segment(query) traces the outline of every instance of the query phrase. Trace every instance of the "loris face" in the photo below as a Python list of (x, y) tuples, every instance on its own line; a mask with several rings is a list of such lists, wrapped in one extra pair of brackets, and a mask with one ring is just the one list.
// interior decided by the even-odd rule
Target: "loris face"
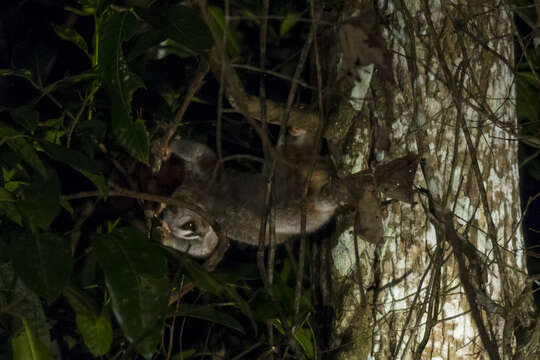
[(209, 256), (216, 247), (218, 243), (218, 237), (212, 228), (201, 216), (190, 210), (185, 208), (179, 208), (177, 209), (166, 209), (164, 213), (163, 223), (168, 233), (162, 241), (162, 244), (195, 257), (203, 258)]

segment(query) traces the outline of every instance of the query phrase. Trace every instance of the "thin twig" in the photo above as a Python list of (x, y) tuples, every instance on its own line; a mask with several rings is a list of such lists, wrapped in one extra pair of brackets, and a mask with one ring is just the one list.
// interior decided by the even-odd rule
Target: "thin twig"
[(167, 129), (167, 132), (164, 138), (164, 143), (169, 144), (172, 138), (176, 132), (178, 127), (182, 122), (183, 117), (195, 94), (197, 93), (204, 83), (204, 79), (209, 70), (209, 65), (208, 61), (203, 58), (201, 58), (195, 75), (191, 81), (181, 106), (178, 110), (175, 116), (174, 124)]
[[(294, 80), (293, 79), (287, 76), (275, 71), (269, 70), (267, 70), (263, 68), (259, 68), (247, 65), (241, 64), (232, 64), (233, 68), (238, 68), (261, 73), (262, 74), (267, 74), (282, 79), (292, 82)], [(306, 83), (302, 81), (298, 81), (298, 84), (303, 87), (307, 89), (313, 90), (317, 90), (317, 88)]]

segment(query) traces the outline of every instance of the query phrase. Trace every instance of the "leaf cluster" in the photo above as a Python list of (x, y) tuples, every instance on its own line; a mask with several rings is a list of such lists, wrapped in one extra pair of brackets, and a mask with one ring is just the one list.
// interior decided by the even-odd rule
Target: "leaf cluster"
[[(233, 340), (227, 346), (233, 356), (250, 347), (255, 354), (263, 352), (269, 341), (262, 332), (268, 324), (273, 324), (277, 343), (287, 341), (278, 313), (293, 317), (294, 285), (289, 264), (285, 263), (273, 286), (274, 300), (261, 290), (256, 270), (250, 264), (212, 274), (195, 261), (161, 247), (125, 219), (143, 212), (135, 200), (125, 205), (114, 199), (114, 182), (129, 183), (131, 174), (123, 165), (149, 165), (151, 144), (175, 118), (199, 63), (215, 44), (210, 31), (197, 10), (175, 1), (129, 0), (123, 3), (104, 0), (52, 1), (23, 1), (17, 6), (6, 5), (1, 24), (5, 38), (0, 41), (0, 180), (0, 320), (0, 359), (109, 358), (190, 358), (215, 349), (204, 335)], [(259, 49), (249, 45), (253, 35), (249, 31), (260, 27), (259, 2), (241, 2), (233, 2), (234, 14), (244, 19), (238, 26), (226, 21), (224, 9), (218, 4), (208, 6), (213, 22), (226, 40), (226, 52), (233, 59), (252, 59)], [(203, 88), (192, 101), (192, 108), (179, 125), (179, 132), (203, 139), (208, 136), (215, 108), (216, 81), (210, 90)], [(305, 30), (299, 23), (308, 4), (304, 2), (275, 1), (272, 10), (281, 19), (270, 27), (269, 42), (277, 48)], [(313, 337), (307, 321), (296, 334), (305, 356), (313, 357)], [(169, 295), (190, 282), (196, 289), (178, 302), (169, 305)], [(312, 309), (308, 292), (302, 298), (300, 317), (307, 320)], [(280, 62), (295, 52), (294, 46), (268, 56)], [(201, 327), (191, 334), (183, 331), (192, 326)], [(250, 143), (238, 138), (232, 142)]]

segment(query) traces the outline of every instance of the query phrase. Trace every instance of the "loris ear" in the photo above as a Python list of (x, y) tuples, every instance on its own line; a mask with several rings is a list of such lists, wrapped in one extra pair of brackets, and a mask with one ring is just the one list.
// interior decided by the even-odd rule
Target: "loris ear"
[(198, 180), (204, 181), (208, 181), (211, 177), (217, 162), (217, 156), (212, 150), (205, 145), (189, 140), (174, 140), (169, 146), (171, 153), (185, 161), (185, 165), (186, 175)]

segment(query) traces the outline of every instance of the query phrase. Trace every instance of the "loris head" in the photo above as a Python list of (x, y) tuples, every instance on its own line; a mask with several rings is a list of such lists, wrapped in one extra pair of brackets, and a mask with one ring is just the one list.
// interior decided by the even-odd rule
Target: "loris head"
[(201, 258), (208, 257), (216, 247), (218, 243), (218, 239), (217, 235), (212, 228), (209, 223), (196, 213), (186, 208), (175, 208), (169, 207), (164, 212), (163, 223), (167, 232), (162, 241), (163, 246), (171, 247), (177, 250), (188, 254), (195, 257)]

